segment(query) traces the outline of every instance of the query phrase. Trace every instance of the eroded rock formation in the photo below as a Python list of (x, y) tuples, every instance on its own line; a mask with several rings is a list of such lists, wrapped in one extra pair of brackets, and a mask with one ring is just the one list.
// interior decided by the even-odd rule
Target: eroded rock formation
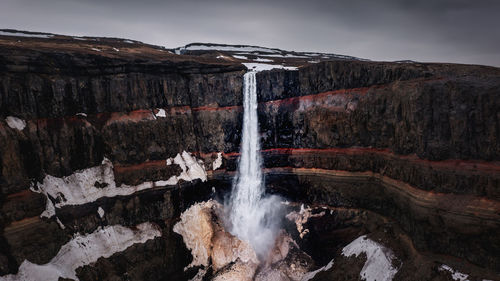
[[(264, 71), (257, 74), (260, 127), (267, 189), (293, 201), (327, 208), (325, 215), (310, 218), (302, 239), (291, 221), (287, 230), (302, 249), (313, 258), (318, 268), (335, 259), (329, 268), (317, 273), (313, 280), (349, 280), (348, 276), (358, 276), (363, 267), (363, 253), (357, 258), (340, 256), (343, 247), (363, 235), (392, 250), (402, 263), (394, 280), (447, 280), (450, 270), (439, 270), (444, 264), (473, 278), (497, 280), (500, 266), (500, 132), (500, 70), (494, 67), (446, 64), (373, 62), (342, 56), (289, 53), (280, 50), (247, 48), (242, 59), (233, 56), (240, 51), (189, 47), (172, 50), (121, 39), (91, 38), (79, 40), (66, 36), (22, 38), (0, 36), (0, 252), (0, 276), (17, 273), (24, 261), (39, 265), (48, 264), (75, 235), (85, 236), (114, 225), (132, 228), (143, 223), (153, 223), (162, 235), (75, 268), (76, 277), (82, 280), (126, 278), (133, 280), (186, 280), (195, 276), (198, 270), (184, 268), (194, 261), (181, 236), (172, 231), (182, 213), (194, 203), (224, 195), (231, 183), (236, 167), (241, 136), (243, 63), (254, 63), (263, 52), (275, 63), (285, 63), (298, 69)], [(113, 181), (96, 180), (89, 187), (104, 195), (70, 204), (74, 198), (57, 189), (53, 192), (39, 192), (34, 184), (57, 178), (65, 187), (86, 186), (75, 182), (76, 174), (107, 164), (99, 178), (112, 174)], [(217, 271), (242, 272), (248, 269), (236, 262)], [(56, 209), (56, 216), (40, 217), (51, 203)], [(106, 192), (111, 188), (121, 189), (115, 197)], [(418, 264), (422, 265), (419, 275), (411, 276)], [(197, 166), (190, 172), (187, 162)], [(202, 169), (207, 178), (198, 176)], [(183, 157), (183, 150), (192, 158)], [(228, 261), (223, 259), (217, 269)]]

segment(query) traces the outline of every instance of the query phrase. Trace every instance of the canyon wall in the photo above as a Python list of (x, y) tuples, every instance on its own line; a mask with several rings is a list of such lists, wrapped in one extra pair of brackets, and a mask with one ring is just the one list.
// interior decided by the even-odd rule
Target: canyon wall
[[(130, 49), (122, 55), (111, 55), (106, 51), (92, 54), (77, 48), (47, 46), (36, 50), (26, 47), (14, 47), (4, 42), (0, 56), (0, 190), (0, 275), (16, 272), (25, 259), (38, 264), (46, 264), (75, 233), (91, 233), (103, 226), (120, 225), (131, 227), (147, 222), (156, 223), (163, 235), (99, 261), (94, 266), (77, 268), (77, 276), (83, 280), (128, 275), (133, 279), (155, 280), (163, 276), (186, 278), (182, 270), (189, 262), (189, 253), (171, 228), (178, 216), (189, 204), (209, 197), (213, 189), (227, 190), (236, 169), (241, 133), (242, 111), (242, 78), (246, 68), (238, 62), (218, 62), (204, 57), (164, 54), (151, 47), (143, 46), (140, 60)], [(500, 70), (492, 67), (445, 64), (399, 63), (335, 60), (301, 65), (296, 71), (278, 70), (257, 73), (259, 119), (267, 188), (294, 201), (372, 211), (400, 225), (419, 251), (452, 256), (494, 271), (500, 268), (500, 158)], [(103, 196), (77, 204), (62, 204), (71, 198), (44, 193), (46, 175), (69, 180), (72, 174), (94, 167), (105, 170), (103, 159), (109, 159), (117, 189), (132, 186), (137, 191), (126, 194)], [(197, 162), (208, 178), (191, 176)], [(55, 206), (54, 216), (40, 217), (49, 204)], [(92, 188), (108, 190), (110, 182), (96, 181)], [(191, 156), (181, 157), (183, 151), (191, 153), (195, 163), (189, 163)], [(16, 129), (11, 120), (26, 124)], [(153, 182), (149, 188), (138, 188), (146, 182)], [(173, 159), (178, 154), (183, 164)]]

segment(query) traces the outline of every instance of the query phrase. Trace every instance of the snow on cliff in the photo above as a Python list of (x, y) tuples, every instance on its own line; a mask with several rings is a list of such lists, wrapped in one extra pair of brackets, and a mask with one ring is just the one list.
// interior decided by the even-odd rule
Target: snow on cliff
[(360, 274), (362, 280), (371, 281), (389, 281), (393, 279), (398, 270), (392, 266), (392, 262), (395, 258), (393, 252), (389, 249), (363, 235), (355, 240), (342, 249), (342, 255), (349, 257), (353, 255), (358, 256), (362, 253), (366, 253), (367, 259)]
[[(132, 186), (124, 184), (117, 186), (115, 180), (112, 162), (105, 157), (100, 166), (93, 167), (77, 171), (71, 175), (61, 178), (49, 175), (46, 175), (42, 182), (33, 184), (30, 189), (34, 192), (45, 194), (47, 198), (46, 209), (41, 215), (41, 217), (53, 217), (56, 213), (56, 209), (66, 205), (80, 205), (93, 202), (102, 197), (112, 197), (129, 195), (139, 191), (152, 188), (156, 186), (175, 185), (179, 180), (192, 181), (196, 179), (207, 180), (206, 172), (202, 161), (197, 159), (189, 153), (184, 151), (173, 159), (173, 163), (180, 166), (182, 170), (181, 175), (174, 175), (165, 181), (145, 182), (138, 185)], [(167, 166), (169, 161), (167, 159)]]
[(21, 131), (25, 128), (26, 124), (26, 122), (22, 119), (13, 116), (9, 116), (5, 118), (5, 120), (8, 126), (13, 129), (17, 129), (17, 130)]
[(75, 270), (80, 267), (90, 264), (97, 261), (101, 257), (107, 258), (118, 252), (122, 252), (131, 246), (137, 243), (144, 243), (149, 240), (161, 236), (161, 231), (154, 225), (150, 223), (143, 223), (138, 225), (133, 229), (119, 225), (109, 226), (98, 229), (92, 233), (86, 235), (76, 234), (69, 242), (62, 246), (57, 255), (46, 264), (40, 265), (34, 264), (26, 260), (22, 263), (17, 274), (8, 275), (0, 277), (0, 281), (27, 281), (50, 280), (56, 280), (63, 278), (78, 280)]

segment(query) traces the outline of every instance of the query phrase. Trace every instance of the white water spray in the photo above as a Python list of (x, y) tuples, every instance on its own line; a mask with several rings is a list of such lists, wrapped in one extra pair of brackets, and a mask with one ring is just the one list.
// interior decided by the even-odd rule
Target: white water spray
[(259, 131), (257, 111), (256, 71), (249, 71), (244, 76), (244, 113), (241, 152), (237, 175), (233, 186), (228, 209), (230, 231), (240, 239), (248, 241), (260, 257), (264, 257), (274, 242), (279, 224), (278, 214), (279, 212), (279, 201), (276, 196), (265, 196), (261, 166)]

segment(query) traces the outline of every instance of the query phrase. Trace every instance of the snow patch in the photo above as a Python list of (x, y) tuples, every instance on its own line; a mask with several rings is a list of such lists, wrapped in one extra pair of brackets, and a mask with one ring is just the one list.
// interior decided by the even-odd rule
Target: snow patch
[(83, 41), (87, 41), (88, 39), (81, 37), (72, 37), (73, 39)]
[(233, 57), (237, 59), (247, 60), (249, 59), (245, 56), (237, 55), (233, 55)]
[(283, 55), (279, 54), (268, 54), (270, 55), (264, 54), (260, 54), (259, 56), (271, 57), (288, 58), (310, 58), (307, 56), (294, 55), (288, 54)]
[(105, 211), (100, 207), (99, 206), (97, 212), (100, 218), (103, 218), (105, 214)]
[(307, 281), (313, 279), (316, 275), (316, 274), (320, 272), (329, 270), (333, 265), (334, 261), (333, 258), (328, 264), (314, 271), (306, 273), (302, 278), (301, 281)]
[(17, 281), (56, 280), (63, 278), (78, 280), (75, 270), (80, 267), (90, 264), (97, 261), (101, 257), (107, 258), (118, 252), (122, 252), (134, 244), (139, 243), (144, 243), (149, 240), (162, 235), (156, 226), (150, 223), (143, 223), (136, 226), (134, 230), (130, 228), (118, 225), (101, 228), (90, 234), (86, 235), (77, 234), (69, 242), (62, 246), (58, 253), (49, 263), (42, 265), (34, 264), (26, 260), (22, 263), (17, 274), (13, 274), (0, 277), (0, 281)]
[(40, 38), (50, 38), (54, 36), (55, 35), (49, 34), (35, 34), (16, 32), (12, 32), (0, 31), (0, 35), (7, 36), (23, 37)]
[(220, 152), (218, 153), (217, 154), (217, 158), (213, 163), (213, 170), (215, 170), (221, 167), (222, 163), (222, 153)]
[(460, 281), (469, 281), (468, 276), (470, 275), (462, 273), (455, 270), (449, 266), (444, 264), (443, 264), (437, 269), (440, 271), (447, 271), (451, 273), (452, 275), (453, 280)]
[(193, 45), (189, 45), (189, 46), (176, 49), (176, 54), (178, 49), (180, 54), (180, 49), (185, 50), (193, 51), (202, 50), (215, 50), (222, 51), (243, 52), (259, 52), (276, 53), (280, 52), (278, 50), (274, 50), (269, 48), (262, 47), (244, 46), (237, 46), (215, 45), (202, 45), (195, 44)]
[(103, 51), (97, 48), (90, 48), (90, 49), (98, 52), (102, 52)]
[(273, 64), (253, 63), (243, 63), (244, 66), (251, 71), (258, 71), (256, 72), (269, 70), (276, 69), (294, 70), (298, 70), (298, 68), (293, 66), (273, 65)]
[[(41, 217), (52, 217), (55, 213), (55, 208), (60, 208), (66, 205), (79, 205), (93, 202), (102, 197), (109, 197), (129, 195), (135, 192), (153, 187), (153, 182), (148, 182), (135, 186), (122, 185), (117, 187), (115, 181), (112, 162), (105, 157), (100, 166), (93, 167), (77, 171), (73, 174), (62, 178), (46, 175), (42, 182), (32, 185), (30, 189), (35, 192), (44, 194), (47, 198), (46, 210), (42, 213)], [(53, 202), (50, 198), (55, 198)]]
[(254, 58), (254, 61), (259, 62), (273, 62), (273, 60), (271, 59), (260, 58), (256, 58), (255, 60)]
[(177, 183), (181, 179), (187, 181), (191, 181), (196, 179), (200, 179), (203, 181), (207, 181), (207, 175), (202, 161), (198, 160), (189, 153), (183, 150), (182, 154), (177, 154), (175, 158), (167, 159), (167, 165), (171, 165), (173, 163), (179, 165), (182, 170), (181, 174), (177, 176), (173, 176), (166, 182), (173, 182)]
[(342, 255), (349, 257), (353, 255), (358, 256), (362, 253), (366, 253), (367, 259), (360, 274), (362, 280), (371, 281), (389, 281), (393, 279), (398, 270), (392, 266), (392, 261), (396, 258), (391, 250), (372, 240), (363, 235), (355, 240), (342, 249)]
[(166, 117), (166, 113), (164, 109), (158, 109), (158, 111), (155, 115), (155, 117), (159, 117), (164, 118)]
[(132, 186), (124, 184), (116, 186), (112, 162), (105, 157), (100, 166), (93, 167), (77, 171), (73, 174), (62, 178), (46, 175), (42, 182), (33, 184), (30, 188), (33, 192), (42, 193), (47, 197), (46, 209), (40, 216), (50, 218), (56, 214), (56, 208), (60, 208), (66, 205), (80, 205), (93, 202), (100, 198), (105, 197), (126, 196), (142, 190), (149, 189), (158, 186), (173, 185), (177, 184), (180, 179), (187, 181), (191, 181), (195, 179), (200, 179), (205, 182), (207, 178), (202, 161), (195, 158), (188, 153), (184, 151), (181, 157), (178, 153), (173, 162), (181, 167), (182, 173), (177, 176), (175, 175), (166, 181), (145, 182), (138, 185)]
[(5, 118), (5, 120), (8, 126), (13, 129), (17, 129), (17, 130), (21, 131), (25, 128), (26, 124), (26, 122), (22, 119), (13, 116), (9, 116)]
[(85, 113), (77, 113), (76, 116), (87, 117), (87, 114)]
[(117, 48), (113, 47), (112, 49), (117, 52), (121, 51)]

